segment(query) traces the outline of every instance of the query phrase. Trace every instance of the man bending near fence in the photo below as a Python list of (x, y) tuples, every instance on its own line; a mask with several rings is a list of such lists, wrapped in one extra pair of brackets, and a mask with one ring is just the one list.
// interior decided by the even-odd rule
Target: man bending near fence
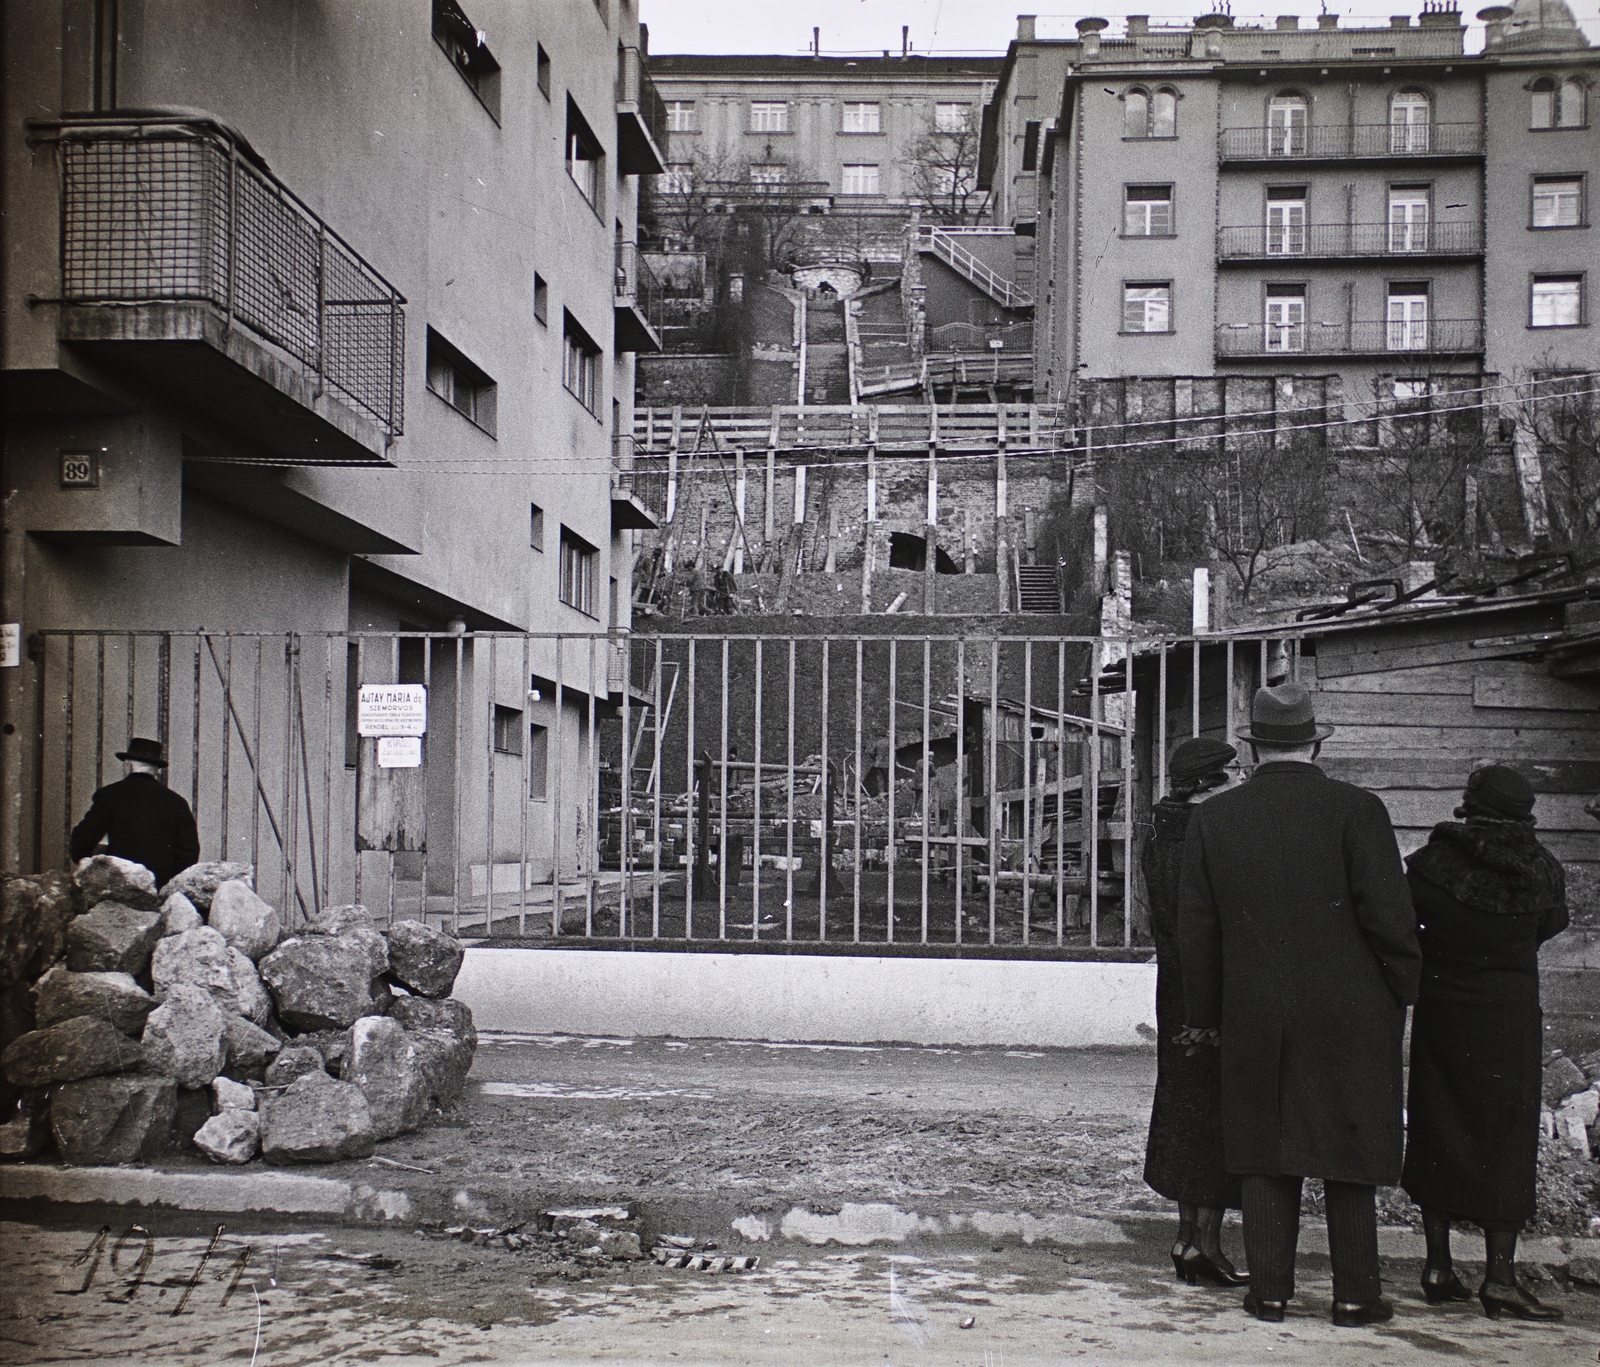
[(1324, 1179), (1336, 1325), (1357, 1326), (1390, 1318), (1393, 1308), (1381, 1295), (1375, 1216), (1375, 1186), (1396, 1183), (1402, 1166), (1402, 1039), (1405, 1005), (1417, 1000), (1420, 954), (1410, 896), (1387, 810), (1373, 794), (1327, 777), (1314, 761), (1331, 727), (1317, 726), (1310, 693), (1291, 683), (1257, 691), (1247, 734), (1258, 762), (1248, 782), (1196, 808), (1186, 840), (1178, 902), (1187, 1025), (1220, 1036), (1225, 1166), (1242, 1177), (1244, 1239), (1251, 1273), (1245, 1308), (1262, 1320), (1281, 1321), (1293, 1295), (1302, 1183), (1307, 1176)]
[(188, 802), (167, 787), (163, 779), (167, 763), (160, 742), (136, 736), (116, 757), (127, 764), (128, 776), (95, 792), (89, 811), (72, 832), (69, 851), (74, 862), (92, 855), (102, 838), (107, 840), (107, 853), (144, 865), (154, 874), (158, 889), (182, 870), (199, 861), (200, 850), (196, 822)]

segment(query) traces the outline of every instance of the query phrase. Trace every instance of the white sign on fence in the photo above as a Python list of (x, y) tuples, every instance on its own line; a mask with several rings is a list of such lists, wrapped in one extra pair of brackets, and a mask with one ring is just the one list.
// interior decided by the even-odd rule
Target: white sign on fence
[(377, 742), (377, 760), (380, 768), (416, 768), (422, 765), (422, 738), (418, 736), (381, 736)]
[(363, 736), (394, 737), (420, 737), (427, 732), (427, 688), (417, 684), (362, 684), (358, 696), (358, 733)]

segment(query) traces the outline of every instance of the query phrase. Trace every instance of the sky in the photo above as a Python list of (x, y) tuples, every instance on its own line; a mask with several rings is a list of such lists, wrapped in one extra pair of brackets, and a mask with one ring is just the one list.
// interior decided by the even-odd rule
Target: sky
[[(810, 50), (813, 26), (819, 26), (824, 54), (899, 53), (902, 25), (909, 25), (913, 52), (1002, 53), (1016, 32), (1015, 15), (1030, 8), (1026, 0), (998, 3), (994, 0), (807, 0), (806, 4), (783, 4), (768, 0), (640, 0), (640, 16), (648, 25), (653, 53), (802, 53)], [(1389, 14), (1421, 13), (1421, 0), (1405, 0), (1385, 6), (1362, 0), (1349, 7), (1312, 0), (1280, 0), (1269, 10), (1252, 10), (1250, 0), (1233, 0), (1233, 13), (1237, 24), (1271, 23), (1274, 15), (1296, 13), (1309, 28), (1323, 9), (1340, 15), (1342, 25), (1354, 27), (1387, 26)], [(1072, 37), (1074, 19), (1093, 15), (1113, 21), (1109, 36), (1119, 36), (1127, 8), (1057, 10), (1037, 5), (1039, 37)], [(1203, 0), (1188, 6), (1151, 0), (1131, 12), (1149, 14), (1152, 25), (1188, 23), (1208, 8)], [(1568, 0), (1591, 42), (1600, 45), (1600, 9), (1595, 0)], [(1471, 17), (1490, 0), (1463, 0), (1462, 8), (1468, 19), (1468, 52), (1482, 47), (1482, 26)]]

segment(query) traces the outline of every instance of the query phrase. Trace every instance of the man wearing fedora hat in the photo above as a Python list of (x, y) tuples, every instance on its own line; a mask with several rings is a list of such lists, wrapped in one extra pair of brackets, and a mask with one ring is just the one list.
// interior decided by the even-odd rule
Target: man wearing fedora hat
[(195, 818), (188, 803), (164, 784), (167, 762), (160, 742), (137, 736), (116, 757), (128, 764), (128, 776), (95, 792), (89, 811), (72, 832), (69, 851), (74, 862), (93, 854), (101, 839), (107, 839), (109, 854), (144, 865), (154, 873), (158, 887), (199, 860), (200, 850)]
[(1387, 810), (1373, 794), (1327, 777), (1314, 761), (1331, 727), (1317, 725), (1311, 695), (1296, 682), (1258, 690), (1245, 734), (1258, 760), (1250, 780), (1197, 808), (1188, 829), (1180, 889), (1179, 928), (1188, 1027), (1220, 1031), (1223, 1146), (1227, 1170), (1241, 1177), (1245, 1243), (1252, 1279), (1244, 1306), (1259, 1318), (1281, 1321), (1292, 1294), (1303, 1178), (1323, 1179), (1333, 1275), (1335, 1324), (1353, 1326), (1389, 1319), (1393, 1308), (1381, 1295), (1375, 1220), (1375, 1187), (1399, 1180), (1402, 1156), (1402, 1041), (1405, 1007), (1416, 1000), (1421, 962), (1412, 903)]

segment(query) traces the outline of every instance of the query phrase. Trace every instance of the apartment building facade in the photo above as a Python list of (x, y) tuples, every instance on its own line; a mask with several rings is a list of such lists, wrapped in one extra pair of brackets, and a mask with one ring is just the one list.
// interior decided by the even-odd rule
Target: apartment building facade
[(801, 183), (817, 210), (903, 216), (909, 207), (950, 189), (940, 185), (939, 167), (917, 172), (918, 147), (930, 134), (969, 139), (973, 174), (981, 115), (1000, 65), (998, 59), (885, 55), (881, 58), (669, 55), (652, 60), (652, 74), (666, 108), (668, 169), (660, 188), (669, 194), (698, 169), (716, 178), (777, 185)]
[[(1274, 28), (1242, 28), (1220, 13), (1160, 31), (1136, 15), (1115, 39), (1102, 19), (1079, 20), (1076, 40), (1038, 43), (1026, 18), (1007, 62), (1021, 72), (1025, 56), (1064, 64), (1061, 105), (1047, 115), (1017, 98), (995, 100), (984, 169), (999, 220), (1023, 223), (1038, 205), (1037, 394), (1068, 398), (1076, 381), (1115, 377), (1338, 377), (1347, 400), (1358, 404), (1496, 377), (1593, 367), (1597, 352), (1589, 328), (1593, 279), (1587, 196), (1600, 168), (1600, 143), (1590, 125), (1600, 60), (1559, 0), (1526, 0), (1484, 12), (1489, 38), (1482, 54), (1466, 56), (1461, 14), (1441, 3), (1383, 28), (1344, 29), (1331, 14), (1310, 29), (1287, 17)], [(1038, 149), (1032, 168), (1020, 163), (1031, 142)]]
[[(635, 0), (413, 0), (380, 7), (51, 0), (6, 11), (5, 621), (20, 625), (21, 662), (4, 671), (7, 868), (58, 858), (56, 822), (31, 813), (56, 774), (60, 708), (89, 706), (81, 676), (60, 673), (61, 632), (100, 641), (101, 743), (52, 801), (68, 812), (117, 768), (108, 757), (131, 727), (185, 752), (183, 707), (194, 711), (193, 754), (174, 759), (174, 782), (194, 782), (207, 858), (218, 852), (217, 797), (201, 755), (202, 699), (225, 678), (195, 644), (193, 696), (184, 702), (173, 641), (142, 645), (117, 633), (451, 633), (462, 645), (370, 644), (359, 680), (428, 681), (471, 729), (429, 731), (426, 804), (443, 812), (544, 736), (552, 771), (588, 754), (583, 712), (607, 701), (607, 674), (565, 677), (541, 646), (528, 673), (473, 647), (476, 632), (593, 633), (628, 627), (628, 594), (634, 529), (649, 524), (617, 482), (615, 434), (630, 427), (634, 353), (658, 346), (641, 294), (634, 247), (639, 178), (660, 173), (659, 125)], [(361, 647), (353, 634), (318, 666), (316, 707), (334, 738)], [(352, 714), (344, 768), (331, 758), (330, 810), (372, 775)], [(541, 800), (529, 813), (548, 863), (551, 833), (579, 819)], [(147, 687), (140, 670), (159, 658), (165, 672)], [(264, 758), (259, 705), (251, 767)], [(231, 760), (251, 742), (241, 718)], [(501, 822), (517, 820), (503, 787)]]

